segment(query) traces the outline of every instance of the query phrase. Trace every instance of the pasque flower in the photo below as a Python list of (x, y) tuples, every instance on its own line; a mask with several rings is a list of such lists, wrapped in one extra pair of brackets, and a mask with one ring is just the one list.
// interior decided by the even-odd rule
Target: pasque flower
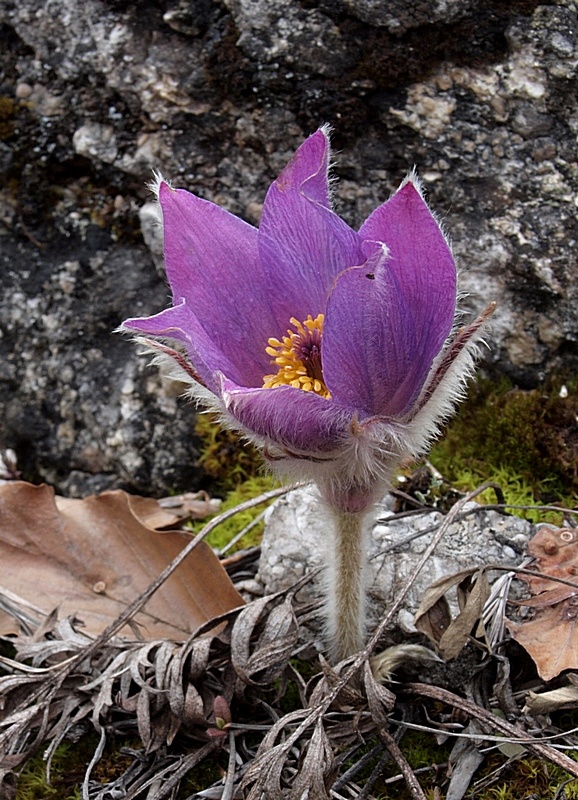
[[(335, 658), (345, 655), (361, 644), (363, 633), (363, 573), (365, 518), (385, 489), (399, 459), (420, 454), (436, 434), (439, 421), (449, 414), (471, 370), (476, 337), (487, 313), (466, 328), (456, 329), (456, 268), (448, 243), (425, 201), (413, 174), (387, 202), (375, 209), (356, 232), (332, 210), (328, 175), (330, 155), (327, 129), (320, 129), (303, 143), (267, 192), (258, 229), (212, 203), (159, 180), (157, 188), (164, 230), (166, 268), (174, 305), (152, 317), (126, 320), (123, 327), (155, 341), (158, 351), (172, 359), (198, 401), (221, 413), (223, 419), (262, 447), (265, 458), (279, 471), (314, 480), (335, 524), (334, 578), (328, 582), (331, 594), (329, 633)], [(345, 599), (337, 597), (341, 580), (357, 583)], [(355, 575), (344, 578), (345, 567)]]

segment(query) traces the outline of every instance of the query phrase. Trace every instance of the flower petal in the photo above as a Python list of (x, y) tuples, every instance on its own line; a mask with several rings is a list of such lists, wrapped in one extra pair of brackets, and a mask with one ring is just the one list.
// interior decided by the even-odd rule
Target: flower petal
[(272, 312), (257, 250), (257, 230), (223, 209), (184, 190), (173, 190), (164, 183), (160, 186), (159, 197), (163, 213), (166, 269), (176, 306), (185, 298), (188, 308), (211, 337), (216, 348), (224, 354), (227, 361), (237, 365), (236, 375), (244, 386), (261, 386), (265, 375), (269, 369), (269, 359), (265, 352), (268, 338), (276, 333), (277, 324)]
[(363, 266), (349, 269), (339, 277), (328, 301), (322, 348), (322, 358), (324, 378), (334, 400), (339, 403), (358, 408), (362, 417), (376, 415), (396, 417), (403, 416), (415, 402), (431, 368), (433, 360), (441, 348), (451, 326), (451, 320), (439, 321), (435, 295), (426, 293), (417, 279), (404, 284), (404, 273), (399, 264), (397, 270), (385, 246), (372, 244), (377, 249)]
[(294, 453), (305, 457), (328, 454), (340, 448), (345, 442), (354, 411), (327, 400), (313, 393), (287, 386), (271, 389), (244, 389), (223, 377), (221, 394), (228, 412), (245, 428), (259, 436), (270, 440)]
[(328, 175), (329, 169), (330, 147), (328, 132), (325, 128), (320, 128), (300, 145), (287, 165), (280, 174), (275, 182), (280, 192), (297, 190), (302, 191), (314, 202), (327, 208), (331, 208)]
[(272, 337), (282, 335), (291, 316), (303, 320), (310, 314), (315, 317), (324, 310), (326, 297), (334, 279), (343, 269), (361, 262), (361, 241), (356, 233), (331, 210), (329, 203), (328, 177), (329, 157), (329, 144), (326, 130), (320, 129), (303, 143), (269, 190), (265, 199), (259, 230), (259, 253), (269, 281), (271, 301), (274, 307), (279, 329), (271, 332)]
[(374, 211), (362, 226), (359, 233), (362, 239), (386, 243), (390, 257), (387, 268), (395, 278), (398, 288), (394, 303), (399, 298), (401, 303), (411, 309), (411, 319), (406, 322), (406, 327), (411, 321), (416, 329), (416, 336), (422, 343), (419, 347), (433, 359), (451, 331), (455, 315), (456, 299), (456, 267), (450, 248), (439, 226), (415, 185), (410, 180), (388, 200)]
[(156, 315), (146, 318), (135, 318), (126, 320), (122, 325), (124, 329), (163, 339), (175, 340), (182, 343), (185, 347), (191, 363), (208, 388), (217, 395), (219, 391), (219, 386), (214, 374), (219, 370), (239, 378), (239, 371), (236, 365), (230, 362), (225, 355), (215, 344), (212, 338), (208, 336), (184, 300), (180, 305), (169, 308)]

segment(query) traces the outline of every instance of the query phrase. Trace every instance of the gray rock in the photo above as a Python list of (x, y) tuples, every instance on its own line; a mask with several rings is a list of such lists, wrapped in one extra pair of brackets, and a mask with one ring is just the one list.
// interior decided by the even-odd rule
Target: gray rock
[(114, 133), (114, 129), (109, 125), (102, 125), (98, 123), (90, 123), (83, 125), (74, 132), (72, 140), (75, 151), (78, 154), (89, 158), (93, 158), (111, 164), (115, 161), (118, 153), (118, 149)]
[(358, 18), (371, 25), (387, 27), (391, 32), (402, 33), (415, 27), (441, 21), (446, 23), (470, 13), (475, 4), (466, 0), (415, 0), (409, 3), (404, 0), (344, 0), (345, 5)]
[(6, 174), (11, 166), (13, 159), (13, 154), (11, 148), (7, 145), (0, 141), (0, 174)]
[(331, 17), (315, 8), (306, 9), (291, 0), (226, 0), (227, 7), (231, 10), (236, 26), (240, 33), (237, 44), (251, 59), (263, 65), (270, 64), (275, 71), (283, 66), (296, 67), (300, 71), (309, 70), (323, 76), (338, 77), (351, 63), (348, 47), (340, 28), (332, 21)]
[[(508, 566), (518, 565), (527, 543), (534, 531), (532, 524), (517, 517), (484, 510), (474, 502), (463, 509), (470, 512), (465, 518), (451, 525), (432, 556), (406, 595), (395, 622), (408, 632), (414, 632), (413, 617), (427, 588), (437, 580), (466, 568), (493, 563)], [(278, 501), (268, 510), (257, 579), (263, 584), (265, 593), (276, 592), (290, 587), (307, 572), (324, 566), (326, 549), (329, 542), (326, 514), (313, 488), (308, 487), (293, 491)], [(396, 519), (386, 504), (379, 512), (377, 522), (372, 530), (368, 554), (369, 564), (368, 568), (369, 612), (374, 621), (379, 620), (398, 597), (443, 518), (437, 511)], [(301, 591), (300, 598), (320, 597), (323, 574)]]
[(162, 218), (159, 212), (159, 206), (157, 202), (146, 202), (139, 210), (139, 219), (143, 238), (150, 252), (158, 272), (160, 276), (164, 275), (164, 244), (162, 222)]
[[(31, 477), (48, 477), (64, 488), (70, 470), (103, 485), (124, 481), (133, 468), (142, 491), (156, 491), (175, 480), (181, 487), (197, 476), (190, 437), (192, 410), (178, 410), (177, 446), (169, 434), (153, 446), (144, 420), (171, 418), (173, 400), (156, 391), (133, 348), (109, 335), (124, 316), (161, 310), (168, 303), (168, 289), (158, 277), (159, 247), (145, 210), (139, 219), (158, 266), (144, 253), (138, 213), (150, 199), (146, 185), (153, 169), (256, 224), (266, 188), (304, 137), (325, 121), (334, 125), (337, 175), (334, 196), (338, 211), (355, 227), (392, 192), (414, 164), (422, 176), (431, 204), (449, 232), (459, 261), (466, 313), (476, 313), (493, 298), (499, 302), (485, 364), (493, 374), (505, 373), (527, 388), (550, 372), (578, 369), (578, 273), (575, 268), (578, 174), (576, 169), (578, 25), (574, 0), (552, 4), (422, 0), (418, 3), (343, 0), (302, 3), (292, 0), (172, 0), (126, 4), (96, 0), (0, 0), (0, 224), (2, 301), (0, 365), (0, 446), (15, 446)], [(126, 433), (98, 459), (76, 457), (84, 447), (94, 451), (124, 426), (121, 386), (125, 375), (134, 381), (139, 408)], [(91, 397), (92, 411), (82, 411), (69, 386)], [(74, 282), (73, 300), (58, 286)], [(98, 394), (106, 394), (106, 414), (100, 409)], [(141, 446), (146, 454), (136, 467)], [(68, 426), (55, 434), (63, 418)], [(80, 264), (72, 278), (70, 264)]]
[[(7, 236), (1, 242), (0, 266), (4, 284), (0, 304), (0, 396), (3, 409), (2, 440), (17, 451), (23, 476), (45, 480), (73, 497), (116, 487), (165, 495), (177, 488), (188, 489), (198, 483), (200, 473), (194, 466), (198, 456), (190, 433), (195, 416), (191, 408), (164, 393), (156, 370), (147, 369), (148, 358), (138, 356), (133, 342), (110, 332), (125, 314), (150, 312), (165, 289), (151, 267), (145, 248), (135, 249), (112, 244), (90, 247), (90, 228), (84, 253), (73, 247), (73, 254), (39, 251), (30, 243), (13, 250)], [(27, 256), (27, 270), (14, 268)]]

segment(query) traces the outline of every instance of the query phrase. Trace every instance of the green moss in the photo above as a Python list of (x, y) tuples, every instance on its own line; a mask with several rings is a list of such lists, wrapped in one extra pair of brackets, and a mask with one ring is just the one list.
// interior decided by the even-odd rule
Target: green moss
[[(203, 468), (206, 475), (214, 481), (214, 491), (225, 496), (221, 512), (229, 510), (243, 502), (253, 498), (278, 486), (278, 482), (266, 473), (262, 458), (253, 446), (241, 440), (238, 434), (224, 429), (216, 420), (215, 415), (204, 413), (197, 416), (195, 432), (200, 441), (201, 455), (197, 464)], [(239, 532), (261, 514), (265, 506), (261, 505), (253, 509), (237, 514), (214, 530), (207, 538), (208, 544), (220, 550)], [(261, 521), (232, 550), (253, 546), (260, 543), (264, 527)], [(207, 520), (203, 520), (191, 526), (195, 532), (200, 531)]]
[[(431, 734), (414, 731), (407, 731), (399, 744), (401, 750), (413, 770), (427, 769), (417, 775), (420, 784), (428, 800), (433, 800), (435, 787), (443, 785), (445, 770), (439, 776), (435, 765), (446, 763), (452, 747), (451, 742), (439, 745)], [(374, 785), (371, 796), (379, 800), (413, 800), (403, 778), (389, 783), (385, 781), (399, 775), (399, 767), (391, 760), (385, 767), (382, 775)], [(384, 752), (381, 748), (372, 759), (354, 779), (357, 784), (363, 786), (379, 762)], [(358, 761), (378, 743), (377, 738), (368, 741), (364, 748), (356, 752), (351, 760), (344, 762), (343, 771), (352, 766), (353, 762)]]
[[(99, 742), (99, 736), (94, 732), (83, 737), (76, 743), (64, 741), (56, 749), (51, 765), (50, 784), (46, 781), (46, 763), (41, 752), (29, 760), (19, 776), (16, 796), (15, 800), (80, 800), (82, 783), (88, 766), (92, 759)], [(123, 774), (133, 761), (133, 757), (120, 752), (124, 746), (138, 750), (143, 746), (139, 739), (130, 738), (119, 741), (111, 738), (104, 749), (104, 753), (92, 772), (92, 779), (103, 784), (111, 781)]]
[[(82, 794), (81, 788), (86, 769), (92, 758), (98, 742), (97, 734), (89, 734), (77, 743), (63, 742), (57, 747), (51, 766), (51, 781), (48, 785), (46, 778), (46, 764), (40, 752), (26, 764), (19, 777), (15, 800), (81, 800)], [(132, 739), (121, 743), (111, 741), (92, 773), (92, 780), (103, 785), (122, 775), (133, 761), (133, 757), (120, 752), (122, 746), (126, 746), (139, 750), (142, 746), (140, 741)], [(223, 776), (223, 765), (219, 753), (207, 758), (188, 773), (182, 783), (177, 798), (190, 797), (191, 793), (205, 789)]]
[(485, 480), (503, 482), (508, 502), (530, 501), (547, 504), (569, 498), (578, 491), (578, 379), (565, 383), (568, 393), (566, 397), (559, 396), (563, 381), (551, 380), (539, 389), (524, 391), (513, 387), (503, 379), (498, 384), (485, 380), (473, 387), (459, 414), (448, 426), (444, 436), (431, 450), (431, 461), (449, 481), (469, 489)]
[(199, 413), (196, 418), (195, 433), (200, 441), (201, 456), (198, 461), (198, 466), (202, 467), (207, 476), (214, 480), (218, 488), (228, 491), (261, 472), (263, 462), (261, 457), (252, 445), (241, 441), (239, 435), (223, 428), (216, 420), (215, 414)]
[[(269, 475), (261, 474), (247, 479), (226, 495), (219, 513), (232, 509), (244, 502), (254, 498), (279, 486), (279, 482)], [(206, 541), (213, 547), (220, 550), (234, 538), (241, 530), (252, 522), (267, 507), (266, 503), (236, 514), (221, 524), (207, 536)], [(260, 544), (264, 528), (262, 520), (254, 526), (238, 543), (232, 547), (230, 552)], [(198, 533), (206, 524), (208, 520), (204, 519), (192, 523), (189, 527), (194, 533)]]
[[(562, 797), (566, 800), (578, 800), (578, 779), (573, 779), (563, 770), (550, 763), (532, 756), (528, 756), (513, 762), (494, 784), (482, 789), (472, 787), (465, 797), (471, 800), (518, 800), (522, 798), (540, 798), (540, 800), (554, 800)], [(476, 777), (479, 781), (485, 775), (489, 775), (505, 761), (503, 757), (496, 755), (488, 760)], [(578, 752), (564, 752), (575, 760), (578, 760)], [(560, 789), (564, 785), (562, 793)]]
[[(81, 796), (80, 787), (88, 764), (98, 741), (93, 737), (88, 737), (77, 745), (67, 742), (60, 744), (55, 753), (51, 766), (51, 782), (47, 784), (46, 773), (46, 764), (40, 752), (30, 760), (20, 774), (16, 794), (16, 800), (80, 800)], [(87, 748), (86, 742), (89, 738), (92, 742), (91, 747)]]
[[(492, 773), (505, 763), (506, 757), (499, 752), (487, 759), (476, 774), (469, 790), (465, 796), (469, 800), (521, 800), (525, 798), (538, 798), (548, 800), (564, 797), (568, 800), (578, 800), (578, 778), (565, 783), (572, 777), (563, 770), (546, 761), (532, 756), (528, 756), (515, 761), (501, 774), (496, 782), (485, 787), (475, 785), (487, 776), (490, 781)], [(452, 740), (440, 746), (430, 733), (409, 731), (403, 737), (400, 743), (402, 752), (414, 771), (429, 767), (435, 768), (419, 773), (417, 777), (428, 800), (433, 800), (435, 786), (441, 787), (443, 796), (447, 788), (446, 769), (443, 765), (440, 772), (434, 766), (448, 761), (453, 744)], [(411, 795), (402, 779), (391, 784), (383, 781), (400, 773), (396, 764), (390, 763), (371, 794), (380, 800), (411, 800)], [(363, 771), (363, 780), (368, 778), (379, 757), (369, 765)], [(565, 751), (567, 755), (578, 761), (578, 752)], [(564, 794), (557, 794), (564, 783)]]
[[(493, 467), (489, 465), (484, 475), (464, 469), (456, 473), (451, 485), (456, 489), (463, 492), (470, 492), (485, 481), (490, 481), (498, 485), (502, 490), (505, 502), (509, 507), (509, 512), (535, 523), (544, 522), (562, 525), (562, 512), (544, 511), (539, 507), (541, 500), (537, 498), (534, 488), (530, 485), (520, 476), (510, 471), (505, 467)], [(487, 489), (475, 499), (481, 504), (493, 504), (497, 502), (496, 495), (493, 489)], [(571, 507), (573, 502), (571, 496), (555, 492), (555, 504), (560, 504), (565, 507)], [(538, 507), (534, 509), (518, 508), (526, 506), (536, 506), (537, 503)]]

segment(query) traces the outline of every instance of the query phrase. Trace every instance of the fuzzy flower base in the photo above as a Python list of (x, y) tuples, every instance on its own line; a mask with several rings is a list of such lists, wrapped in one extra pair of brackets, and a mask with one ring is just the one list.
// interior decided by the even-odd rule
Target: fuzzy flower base
[(456, 330), (456, 269), (449, 245), (424, 200), (416, 176), (412, 176), (354, 232), (331, 208), (328, 173), (330, 153), (327, 129), (320, 129), (304, 142), (267, 192), (258, 230), (214, 204), (159, 180), (157, 188), (164, 230), (166, 268), (173, 295), (173, 306), (152, 317), (127, 320), (122, 327), (145, 338), (162, 356), (171, 358), (179, 379), (188, 381), (192, 398), (220, 414), (223, 421), (258, 445), (276, 473), (315, 481), (334, 525), (331, 591), (328, 628), (329, 647), (336, 661), (360, 647), (364, 636), (364, 531), (375, 502), (383, 495), (399, 460), (423, 453), (456, 402), (472, 369), (477, 335), (490, 310), (468, 327)]

